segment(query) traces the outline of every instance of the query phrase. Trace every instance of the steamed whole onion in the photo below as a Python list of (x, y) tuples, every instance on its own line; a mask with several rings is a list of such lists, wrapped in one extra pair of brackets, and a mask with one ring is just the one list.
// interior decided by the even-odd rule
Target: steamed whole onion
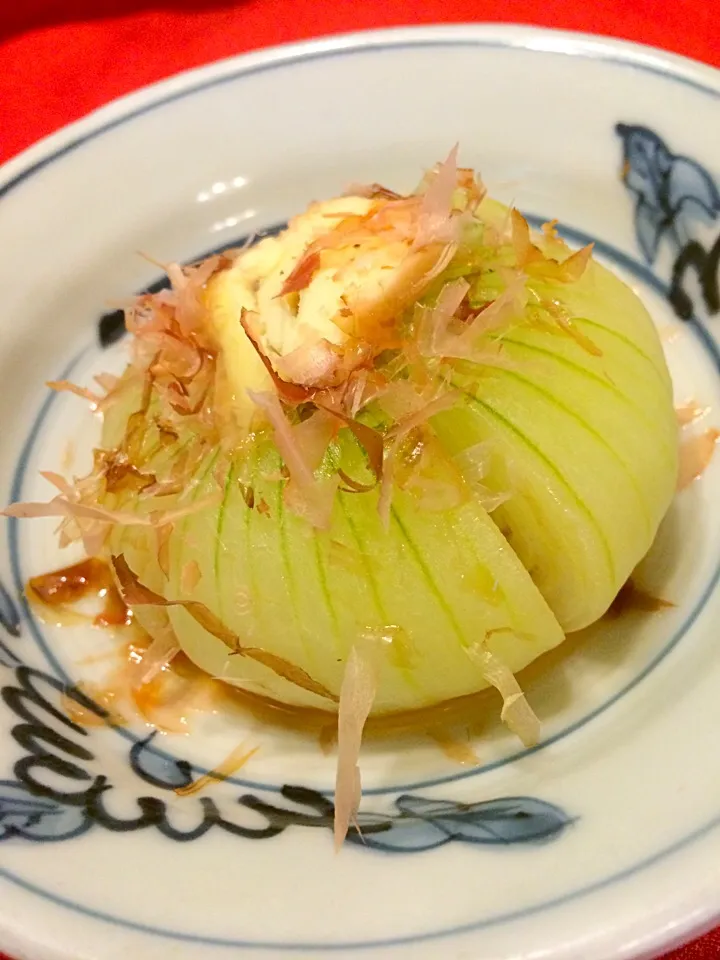
[(494, 686), (503, 694), (503, 718), (529, 744), (539, 731), (513, 675), (575, 631), (600, 618), (652, 542), (676, 488), (678, 445), (670, 379), (654, 324), (636, 295), (585, 250), (572, 252), (549, 225), (535, 237), (520, 214), (490, 200), (469, 170), (457, 170), (454, 151), (408, 198), (379, 187), (311, 206), (283, 232), (241, 252), (170, 272), (173, 291), (142, 297), (128, 313), (134, 359), (100, 404), (106, 420), (92, 475), (61, 491), (52, 510), (65, 517), (63, 534), (111, 558), (122, 590), (140, 622), (165, 651), (177, 644), (206, 673), (284, 704), (340, 711), (341, 741), (358, 743), (365, 716), (426, 707)]
[[(142, 327), (158, 323), (159, 306), (135, 327), (145, 358), (131, 367), (106, 419), (104, 447), (117, 448), (141, 388), (130, 383), (152, 354), (157, 376), (137, 468), (156, 477), (178, 474), (178, 460), (195, 451), (179, 473), (184, 492), (177, 498), (100, 493), (99, 501), (114, 509), (148, 512), (206, 500), (208, 505), (164, 528), (165, 573), (158, 560), (157, 528), (114, 525), (108, 542), (112, 555), (122, 554), (139, 580), (166, 598), (203, 603), (244, 645), (265, 649), (305, 672), (338, 698), (348, 654), (356, 644), (376, 648), (378, 677), (374, 714), (426, 706), (479, 690), (489, 683), (471, 650), (483, 644), (512, 674), (603, 614), (652, 541), (673, 494), (677, 469), (677, 434), (670, 380), (656, 331), (643, 305), (627, 286), (583, 252), (574, 255), (552, 231), (531, 239), (522, 218), (462, 187), (456, 172), (451, 200), (439, 211), (427, 212), (427, 194), (396, 200), (350, 197), (315, 205), (288, 228), (223, 264), (202, 285), (197, 319), (181, 335), (214, 358), (214, 370), (199, 412), (191, 376), (171, 408), (159, 382), (188, 361)], [(182, 648), (201, 669), (285, 703), (335, 709), (336, 705), (228, 648), (179, 605), (166, 612)], [(157, 419), (171, 421), (178, 438), (152, 452)], [(350, 427), (361, 422), (381, 448), (383, 478), (369, 443)], [(463, 297), (451, 316), (443, 316), (439, 305), (453, 289)], [(423, 247), (413, 247), (420, 222), (438, 221)], [(190, 564), (201, 572), (191, 590), (182, 577)], [(452, 257), (437, 277), (432, 268), (449, 247)], [(414, 265), (420, 253), (426, 280), (420, 285)], [(299, 372), (294, 382), (286, 378), (289, 358)]]

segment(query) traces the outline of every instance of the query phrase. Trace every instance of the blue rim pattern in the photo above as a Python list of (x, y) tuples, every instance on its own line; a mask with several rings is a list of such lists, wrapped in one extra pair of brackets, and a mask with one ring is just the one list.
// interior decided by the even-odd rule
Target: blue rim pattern
[(102, 911), (87, 908), (27, 881), (10, 871), (0, 867), (0, 877), (9, 881), (55, 904), (72, 910), (90, 918), (150, 935), (184, 943), (221, 948), (271, 950), (297, 954), (303, 951), (326, 953), (333, 951), (356, 951), (430, 942), (453, 936), (459, 936), (518, 921), (567, 904), (626, 880), (701, 839), (720, 825), (720, 813), (685, 837), (631, 867), (569, 893), (532, 906), (446, 929), (401, 937), (362, 941), (287, 943), (275, 941), (250, 941), (197, 934), (190, 934), (127, 920)]
[[(1, 877), (56, 904), (88, 917), (144, 933), (179, 941), (220, 947), (270, 949), (282, 952), (348, 950), (396, 946), (454, 936), (522, 919), (568, 903), (628, 878), (696, 842), (720, 824), (719, 814), (688, 835), (634, 866), (560, 897), (521, 910), (442, 930), (393, 939), (340, 943), (293, 943), (233, 940), (194, 935), (133, 922), (82, 906), (42, 888), (5, 869), (0, 869)], [(87, 142), (139, 116), (206, 89), (252, 75), (300, 62), (379, 51), (425, 47), (463, 47), (509, 49), (555, 56), (568, 54), (558, 51), (528, 49), (520, 43), (457, 38), (433, 41), (399, 41), (358, 48), (295, 53), (280, 62), (267, 63), (248, 69), (241, 68), (229, 75), (204, 81), (131, 112), (77, 138), (18, 174), (0, 189), (0, 199), (33, 175)], [(520, 755), (533, 753), (584, 725), (633, 688), (676, 646), (683, 634), (699, 616), (702, 607), (720, 580), (719, 566), (684, 627), (646, 669), (611, 700), (574, 726), (539, 747)], [(720, 100), (720, 90), (649, 64), (635, 62), (617, 55), (583, 51), (581, 55), (584, 59), (596, 60), (658, 76), (673, 83), (683, 85)], [(634, 259), (606, 244), (596, 242), (596, 249), (662, 293), (666, 290), (661, 282)], [(692, 326), (720, 370), (720, 354), (713, 340), (697, 321), (691, 320)], [(516, 756), (451, 779), (458, 779), (494, 768), (519, 758)], [(583, 242), (587, 235), (570, 228), (564, 231), (567, 238)], [(44, 407), (34, 425), (31, 437), (39, 431), (42, 418), (48, 410)], [(17, 579), (18, 571), (13, 563), (13, 576)], [(23, 454), (30, 454), (27, 443)]]

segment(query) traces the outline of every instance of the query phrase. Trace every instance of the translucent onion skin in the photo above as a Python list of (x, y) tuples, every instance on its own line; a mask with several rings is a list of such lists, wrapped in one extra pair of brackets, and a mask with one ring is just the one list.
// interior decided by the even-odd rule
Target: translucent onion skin
[[(411, 490), (394, 489), (388, 531), (378, 515), (378, 492), (337, 492), (329, 530), (318, 530), (287, 508), (279, 458), (269, 430), (261, 429), (230, 456), (220, 495), (216, 477), (220, 451), (208, 452), (195, 470), (191, 497), (210, 504), (176, 522), (164, 548), (169, 563), (161, 570), (156, 531), (146, 527), (113, 527), (109, 551), (122, 554), (142, 583), (169, 599), (196, 600), (206, 605), (245, 645), (263, 648), (299, 667), (337, 696), (350, 650), (360, 643), (376, 649), (379, 675), (373, 715), (429, 706), (483, 689), (488, 685), (470, 650), (481, 641), (514, 673), (577, 630), (599, 619), (650, 546), (674, 493), (677, 471), (677, 433), (670, 380), (657, 334), (644, 306), (624, 283), (593, 261), (576, 282), (533, 281), (531, 287), (570, 318), (574, 334), (535, 321), (530, 302), (525, 316), (501, 333), (503, 363), (457, 362), (451, 381), (459, 396), (457, 406), (432, 418), (432, 430), (451, 456), (482, 442), (489, 451), (482, 492), (444, 510), (428, 510)], [(178, 606), (166, 609), (183, 650), (201, 669), (286, 704), (336, 710), (337, 703), (307, 691), (247, 658), (233, 653)], [(344, 428), (329, 457), (351, 476), (368, 476), (363, 451)], [(104, 446), (114, 446), (138, 398), (128, 389), (106, 417)], [(191, 428), (149, 462), (159, 473), (191, 440)], [(109, 506), (148, 512), (159, 507), (151, 498), (109, 497)], [(484, 203), (479, 216), (494, 224), (507, 213), (499, 205)], [(202, 574), (190, 593), (183, 591), (183, 573), (193, 563)], [(486, 494), (508, 496), (490, 515), (482, 506)], [(551, 237), (537, 243), (547, 255), (561, 252)], [(252, 351), (252, 384), (254, 388), (263, 374)], [(139, 607), (137, 617), (152, 630), (150, 610)]]
[(671, 381), (657, 333), (646, 309), (629, 287), (594, 260), (574, 284), (544, 284), (550, 296), (566, 307), (576, 331), (591, 339), (600, 353), (596, 356), (573, 338), (519, 324), (502, 337), (508, 368), (485, 368), (479, 381), (467, 385), (467, 406), (439, 415), (432, 425), (450, 449), (458, 451), (484, 440), (494, 452), (483, 484), (494, 490), (508, 490), (512, 495), (492, 514), (567, 633), (583, 628), (602, 616), (631, 572), (650, 547), (675, 492), (678, 467), (678, 440)]
[[(335, 694), (339, 694), (345, 663), (353, 645), (363, 641), (379, 646), (379, 679), (373, 714), (426, 707), (488, 686), (465, 650), (490, 634), (488, 645), (515, 672), (564, 639), (562, 630), (529, 575), (481, 505), (471, 502), (449, 511), (430, 513), (418, 509), (410, 495), (400, 492), (394, 496), (389, 533), (383, 529), (377, 511), (377, 494), (337, 494), (330, 532), (319, 531), (283, 506), (282, 481), (273, 480), (281, 465), (269, 439), (261, 437), (256, 442), (250, 477), (255, 503), (266, 501), (269, 515), (249, 507), (238, 477), (247, 475), (246, 454), (233, 461), (221, 504), (190, 515), (176, 523), (168, 544), (169, 567), (167, 580), (158, 563), (155, 531), (144, 528), (116, 527), (111, 536), (110, 551), (122, 554), (142, 582), (165, 597), (200, 600), (247, 644), (272, 651), (305, 671)], [(277, 676), (263, 666), (229, 652), (227, 646), (200, 627), (183, 608), (167, 608), (181, 646), (194, 662), (211, 675), (247, 681), (247, 689), (285, 703), (335, 710), (337, 706)], [(199, 468), (195, 497), (212, 496), (216, 489), (210, 459)], [(194, 559), (203, 575), (190, 594), (182, 591), (182, 568)], [(141, 623), (147, 623), (148, 607), (136, 610)]]

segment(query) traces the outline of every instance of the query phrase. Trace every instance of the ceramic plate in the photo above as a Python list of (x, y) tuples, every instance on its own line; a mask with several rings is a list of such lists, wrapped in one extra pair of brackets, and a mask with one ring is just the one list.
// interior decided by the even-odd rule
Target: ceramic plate
[[(305, 734), (273, 730), (248, 715), (220, 710), (197, 716), (183, 733), (158, 734), (137, 718), (117, 727), (74, 722), (67, 714), (66, 684), (92, 682), (113, 640), (100, 630), (42, 623), (21, 597), (27, 578), (69, 561), (56, 549), (52, 521), (2, 522), (1, 569), (0, 948), (34, 960), (136, 960), (348, 956), (427, 960), (594, 960), (651, 956), (710, 925), (720, 912), (720, 663), (717, 626), (720, 615), (720, 456), (678, 497), (638, 575), (646, 590), (672, 604), (657, 612), (634, 609), (575, 638), (526, 678), (526, 690), (543, 722), (542, 744), (526, 751), (490, 719), (463, 755), (426, 738), (370, 743), (363, 752), (363, 811), (378, 829), (335, 855), (331, 832), (334, 759)], [(709, 438), (720, 423), (720, 145), (717, 138), (720, 77), (710, 68), (627, 44), (520, 28), (460, 26), (359, 35), (269, 51), (210, 66), (122, 100), (35, 147), (0, 171), (0, 415), (2, 422), (2, 501), (47, 499), (51, 491), (39, 470), (79, 470), (98, 428), (77, 397), (47, 393), (43, 382), (68, 376), (81, 383), (124, 362), (116, 303), (161, 279), (141, 250), (161, 261), (188, 260), (282, 223), (311, 199), (336, 194), (350, 182), (377, 180), (406, 190), (458, 140), (463, 163), (480, 169), (491, 191), (523, 209), (535, 224), (555, 216), (572, 244), (595, 240), (597, 254), (635, 288), (660, 326), (680, 403), (695, 400), (705, 413), (690, 430)], [(202, 777), (241, 742), (261, 748), (235, 776), (203, 789)]]

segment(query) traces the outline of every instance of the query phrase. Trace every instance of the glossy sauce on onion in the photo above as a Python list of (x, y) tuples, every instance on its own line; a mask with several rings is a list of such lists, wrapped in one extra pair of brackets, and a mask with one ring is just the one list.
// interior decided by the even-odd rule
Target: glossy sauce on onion
[[(133, 621), (132, 612), (124, 603), (116, 587), (109, 566), (101, 559), (93, 558), (29, 580), (26, 590), (30, 601), (62, 626), (89, 622), (98, 627), (125, 628), (115, 655), (107, 655), (113, 669), (101, 684), (80, 684), (77, 688), (99, 706), (105, 717), (83, 706), (69, 694), (64, 697), (64, 706), (69, 717), (81, 725), (124, 724), (121, 702), (134, 708), (151, 727), (170, 733), (189, 733), (192, 713), (214, 713), (238, 710), (265, 724), (315, 737), (324, 753), (334, 749), (337, 732), (337, 715), (320, 709), (290, 706), (222, 682), (203, 673), (181, 652), (148, 683), (133, 686), (131, 670), (138, 668), (152, 640)], [(429, 737), (449, 759), (464, 766), (481, 763), (470, 741), (482, 731), (486, 717), (497, 712), (496, 691), (489, 689), (429, 707), (369, 718), (364, 732), (365, 738), (374, 739), (419, 735)], [(650, 595), (629, 580), (623, 587), (605, 616), (610, 621), (631, 612), (654, 613), (673, 605), (667, 601)], [(552, 668), (557, 658), (567, 656), (570, 651), (551, 651), (521, 673), (526, 679)], [(101, 612), (91, 617), (77, 612), (74, 605), (88, 598), (97, 598), (103, 602)], [(406, 644), (400, 643), (395, 655), (406, 656)]]
[[(31, 578), (26, 586), (26, 594), (30, 603), (53, 611), (53, 618), (61, 625), (68, 625), (62, 621), (66, 618), (72, 623), (90, 620), (96, 627), (107, 627), (130, 626), (133, 621), (133, 615), (120, 596), (108, 565), (100, 559), (90, 558), (78, 563), (49, 573)], [(92, 617), (81, 614), (73, 606), (87, 598), (96, 598), (102, 601), (102, 610)]]

